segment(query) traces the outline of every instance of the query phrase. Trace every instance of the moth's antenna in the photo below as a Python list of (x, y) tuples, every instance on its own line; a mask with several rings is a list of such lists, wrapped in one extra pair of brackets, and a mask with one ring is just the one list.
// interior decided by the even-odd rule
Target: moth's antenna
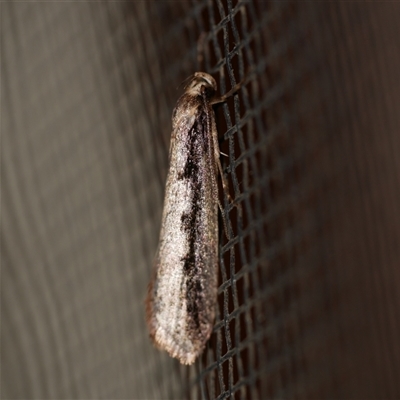
[(205, 69), (205, 62), (204, 58), (205, 54), (205, 46), (207, 35), (205, 32), (202, 32), (199, 37), (197, 44), (197, 62), (198, 70), (200, 71), (204, 71)]
[(194, 77), (192, 76), (194, 75), (191, 75), (189, 76), (182, 81), (181, 82), (177, 88), (176, 88), (177, 90), (181, 88), (183, 84), (184, 86), (185, 84), (184, 88), (185, 90), (187, 86), (187, 82)]

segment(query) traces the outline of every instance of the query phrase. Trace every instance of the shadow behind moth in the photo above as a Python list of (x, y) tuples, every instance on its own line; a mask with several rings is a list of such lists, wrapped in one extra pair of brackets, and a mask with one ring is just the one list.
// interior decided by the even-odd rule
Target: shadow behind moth
[(215, 115), (211, 105), (215, 103), (216, 83), (213, 77), (203, 72), (196, 72), (188, 83), (173, 112), (172, 121), (172, 132), (169, 156), (169, 171), (167, 177), (159, 245), (155, 259), (152, 278), (149, 285), (146, 303), (147, 322), (151, 338), (157, 347), (166, 351), (183, 364), (192, 364), (202, 352), (211, 334), (214, 324), (217, 295), (218, 263), (218, 188), (217, 184), (218, 170), (222, 174)]

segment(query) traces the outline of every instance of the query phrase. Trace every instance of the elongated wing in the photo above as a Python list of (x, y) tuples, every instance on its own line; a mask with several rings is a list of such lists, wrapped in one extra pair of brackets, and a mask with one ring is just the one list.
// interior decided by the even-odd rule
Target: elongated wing
[(170, 152), (170, 167), (167, 179), (159, 248), (155, 261), (154, 276), (150, 285), (147, 302), (147, 318), (151, 335), (156, 345), (165, 350), (185, 364), (191, 364), (202, 351), (211, 333), (214, 321), (217, 289), (218, 241), (218, 223), (217, 212), (218, 190), (216, 180), (216, 169), (213, 134), (216, 134), (213, 110), (199, 99), (189, 109), (179, 110), (179, 102), (177, 108), (182, 117), (175, 121)]

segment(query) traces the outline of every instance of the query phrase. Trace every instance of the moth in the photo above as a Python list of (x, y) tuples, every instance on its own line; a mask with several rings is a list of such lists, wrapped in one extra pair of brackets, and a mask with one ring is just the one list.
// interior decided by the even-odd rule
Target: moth
[(218, 265), (218, 171), (221, 175), (224, 187), (226, 186), (222, 173), (218, 140), (213, 104), (221, 102), (232, 93), (216, 99), (216, 82), (212, 76), (203, 72), (195, 72), (178, 101), (172, 116), (172, 133), (169, 154), (169, 171), (167, 177), (159, 245), (154, 262), (152, 278), (149, 285), (146, 301), (146, 317), (150, 335), (156, 347), (164, 350), (183, 364), (192, 364), (202, 352), (211, 334), (214, 324), (217, 295)]

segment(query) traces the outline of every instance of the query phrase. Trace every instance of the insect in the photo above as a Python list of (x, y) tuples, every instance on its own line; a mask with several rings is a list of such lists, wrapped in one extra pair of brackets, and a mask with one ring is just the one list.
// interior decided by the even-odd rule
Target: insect
[(203, 72), (196, 72), (188, 83), (173, 112), (172, 121), (172, 134), (169, 155), (169, 170), (167, 178), (159, 244), (154, 264), (153, 275), (148, 288), (146, 303), (147, 322), (151, 338), (156, 346), (166, 351), (183, 364), (192, 364), (202, 351), (211, 334), (214, 324), (217, 295), (218, 265), (218, 189), (217, 180), (219, 172), (226, 187), (222, 172), (215, 116), (212, 105), (231, 95), (233, 91), (218, 99), (215, 98), (217, 86), (213, 77)]

